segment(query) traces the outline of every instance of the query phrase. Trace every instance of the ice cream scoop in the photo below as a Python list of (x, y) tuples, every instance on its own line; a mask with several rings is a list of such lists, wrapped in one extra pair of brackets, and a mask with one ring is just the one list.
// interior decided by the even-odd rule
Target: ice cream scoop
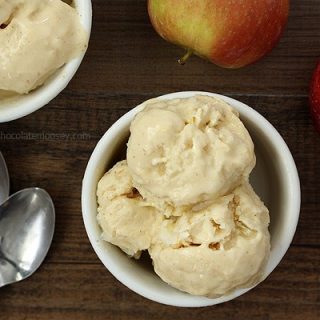
[(212, 200), (228, 193), (247, 178), (255, 164), (254, 145), (248, 132), (240, 120), (237, 112), (229, 105), (223, 101), (213, 97), (199, 95), (188, 98), (163, 101), (159, 100), (152, 100), (146, 103), (144, 110), (137, 114), (130, 127), (131, 133), (128, 144), (127, 156), (128, 166), (133, 179), (133, 184), (146, 199), (152, 202), (162, 201), (177, 206), (193, 205), (200, 202)]
[(155, 227), (157, 223), (162, 217), (155, 209), (144, 202), (141, 196), (132, 184), (132, 180), (127, 167), (126, 161), (122, 161), (117, 164), (102, 177), (98, 184), (97, 190), (98, 210), (97, 218), (102, 230), (102, 239), (120, 247), (127, 254), (136, 258), (140, 257), (141, 251), (149, 248), (156, 231)]
[(13, 92), (20, 94), (25, 94), (41, 85), (58, 69), (73, 58), (85, 51), (87, 47), (88, 39), (88, 34), (81, 25), (79, 16), (75, 9), (60, 0), (0, 0), (0, 40), (1, 44), (0, 57), (0, 89), (4, 91)]
[(166, 282), (174, 287), (192, 294), (212, 297), (216, 297), (227, 294), (240, 287), (249, 287), (261, 280), (261, 274), (270, 253), (270, 239), (268, 230), (269, 220), (268, 210), (261, 201), (248, 183), (245, 183), (228, 195), (220, 198), (209, 207), (196, 213), (188, 212), (175, 219), (164, 220), (158, 230), (158, 238), (149, 249), (156, 273)]

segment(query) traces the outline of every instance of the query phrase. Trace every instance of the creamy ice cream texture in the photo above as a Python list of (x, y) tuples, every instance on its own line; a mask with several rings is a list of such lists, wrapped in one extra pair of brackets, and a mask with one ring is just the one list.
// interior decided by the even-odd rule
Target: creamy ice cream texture
[(157, 220), (161, 218), (154, 208), (149, 206), (145, 203), (140, 195), (133, 186), (131, 177), (129, 173), (126, 161), (121, 161), (113, 167), (110, 171), (105, 174), (99, 182), (97, 190), (98, 202), (98, 212), (97, 219), (103, 231), (102, 236), (103, 239), (119, 247), (130, 256), (137, 258), (141, 255), (141, 251), (149, 248), (154, 234)]
[(128, 144), (127, 159), (129, 168), (136, 186), (145, 198), (164, 201), (175, 206), (189, 205), (213, 199), (229, 192), (237, 186), (242, 180), (247, 178), (255, 164), (254, 146), (249, 134), (239, 118), (238, 113), (222, 100), (200, 95), (186, 99), (177, 99), (166, 101), (155, 101), (147, 104), (144, 110), (138, 114), (131, 124), (131, 134)]
[(268, 228), (269, 218), (268, 210), (254, 192), (249, 184), (245, 183), (231, 193), (216, 200), (211, 206), (198, 212), (189, 212), (175, 219), (164, 220), (160, 228), (159, 236), (148, 250), (153, 261), (155, 271), (163, 280), (174, 287), (192, 294), (210, 297), (217, 297), (231, 292), (240, 287), (248, 287), (253, 285), (261, 279), (263, 268), (269, 255), (270, 243)]
[(58, 69), (73, 58), (86, 50), (88, 41), (88, 35), (81, 25), (79, 16), (74, 8), (60, 0), (0, 0), (0, 41), (1, 45), (0, 56), (0, 90), (14, 92), (21, 94), (25, 94), (43, 84), (47, 79), (51, 75)]
[(221, 100), (205, 96), (196, 96), (191, 98), (162, 101), (149, 101), (133, 121), (131, 127), (131, 134), (128, 145), (127, 161), (120, 162), (107, 172), (97, 186), (98, 210), (98, 221), (102, 229), (102, 238), (118, 246), (129, 255), (138, 258), (142, 250), (148, 250), (153, 262), (155, 272), (166, 282), (176, 288), (191, 294), (215, 297), (229, 293), (238, 288), (253, 286), (262, 279), (263, 269), (270, 253), (269, 214), (267, 209), (249, 184), (248, 177), (255, 163), (254, 148), (251, 138), (239, 118), (237, 112)]

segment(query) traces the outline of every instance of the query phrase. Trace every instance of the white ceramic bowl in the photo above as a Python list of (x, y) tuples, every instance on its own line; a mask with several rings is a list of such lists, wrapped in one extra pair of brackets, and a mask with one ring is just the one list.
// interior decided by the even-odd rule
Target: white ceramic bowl
[[(0, 100), (0, 123), (14, 120), (25, 116), (39, 109), (47, 104), (61, 92), (68, 84), (73, 77), (80, 65), (85, 53), (81, 54), (66, 64), (61, 68), (43, 85), (30, 93), (26, 95), (16, 95), (11, 98)], [(74, 0), (74, 8), (79, 12), (81, 23), (90, 36), (92, 19), (92, 7), (91, 0)]]
[[(264, 278), (268, 276), (279, 263), (290, 245), (296, 229), (300, 210), (300, 185), (297, 170), (291, 154), (286, 144), (274, 127), (263, 117), (252, 108), (236, 100), (216, 94), (201, 92), (180, 92), (162, 96), (158, 99), (168, 99), (189, 97), (198, 94), (204, 94), (221, 98), (238, 110), (241, 118), (251, 135), (254, 142), (257, 159), (257, 164), (250, 178), (254, 188), (270, 210), (271, 222), (269, 230), (271, 234), (271, 256), (265, 269)], [(116, 278), (133, 291), (145, 297), (163, 304), (185, 307), (196, 307), (213, 305), (233, 299), (247, 292), (250, 288), (236, 290), (232, 294), (213, 299), (195, 296), (176, 290), (162, 281), (151, 268), (147, 268), (144, 264), (129, 258), (116, 247), (101, 240), (101, 231), (96, 220), (97, 205), (96, 200), (96, 189), (98, 181), (109, 168), (114, 160), (114, 155), (124, 144), (129, 134), (129, 126), (136, 113), (143, 109), (141, 104), (119, 119), (105, 134), (97, 145), (90, 159), (84, 176), (82, 192), (82, 208), (84, 222), (89, 239), (96, 253), (105, 266)]]

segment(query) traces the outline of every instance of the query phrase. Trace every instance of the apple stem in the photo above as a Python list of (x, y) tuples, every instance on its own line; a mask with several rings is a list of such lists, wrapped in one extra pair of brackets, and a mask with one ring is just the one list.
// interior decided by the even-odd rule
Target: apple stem
[(186, 62), (190, 57), (193, 53), (193, 50), (189, 48), (189, 50), (188, 48), (184, 56), (179, 59), (178, 61), (180, 65), (184, 65)]

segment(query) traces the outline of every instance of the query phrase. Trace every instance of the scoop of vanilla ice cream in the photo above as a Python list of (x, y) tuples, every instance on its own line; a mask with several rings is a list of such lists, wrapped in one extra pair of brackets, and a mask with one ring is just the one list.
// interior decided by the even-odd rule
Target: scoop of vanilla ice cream
[(230, 105), (219, 99), (207, 96), (198, 95), (190, 98), (167, 100), (152, 100), (146, 103), (145, 107), (133, 120), (130, 128), (131, 134), (128, 144), (127, 157), (128, 165), (135, 186), (147, 201), (161, 207), (164, 201), (174, 206), (187, 206), (208, 200), (212, 200), (233, 190), (242, 180), (247, 178), (255, 164), (254, 146), (249, 134), (240, 120), (237, 112)]
[(270, 250), (269, 231), (268, 233), (269, 215), (268, 210), (264, 205), (248, 183), (244, 182), (241, 186), (237, 188), (231, 193), (218, 199), (210, 206), (197, 212), (186, 212), (183, 216), (165, 219), (161, 224), (157, 238), (149, 249), (156, 273), (166, 282), (177, 289), (196, 295), (202, 295), (210, 297), (216, 297), (229, 293), (239, 287), (249, 287), (260, 281), (264, 266), (268, 258)]
[(88, 35), (81, 24), (79, 16), (75, 9), (60, 0), (0, 0), (0, 41), (1, 45), (0, 56), (0, 89), (15, 92), (21, 94), (27, 93), (44, 83), (47, 78), (63, 65), (70, 60), (86, 50), (88, 41)]
[(129, 173), (126, 161), (122, 161), (117, 164), (102, 177), (98, 184), (97, 189), (98, 211), (97, 219), (103, 231), (102, 236), (103, 239), (121, 248), (127, 255), (139, 258), (141, 251), (149, 248), (154, 234), (156, 230), (156, 224), (159, 223), (162, 217), (155, 209), (145, 204), (138, 192), (133, 188), (131, 177)]

